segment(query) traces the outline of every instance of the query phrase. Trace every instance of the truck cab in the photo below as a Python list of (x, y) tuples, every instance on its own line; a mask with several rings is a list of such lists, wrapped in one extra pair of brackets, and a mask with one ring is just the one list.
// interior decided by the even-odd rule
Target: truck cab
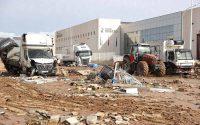
[(184, 49), (184, 41), (182, 40), (167, 40), (163, 41), (150, 41), (146, 43), (148, 43), (152, 46), (158, 55), (159, 59), (164, 60), (164, 61), (166, 68), (167, 74), (180, 73), (192, 73), (192, 70), (194, 66), (195, 62), (191, 52), (192, 51), (188, 49)]
[(176, 49), (172, 50), (166, 51), (166, 67), (168, 68), (169, 72), (180, 73), (187, 73), (191, 72), (191, 70), (193, 67), (195, 62), (191, 52), (189, 49)]
[(84, 44), (86, 43), (82, 43), (78, 45), (76, 45), (74, 46), (74, 50), (75, 56), (74, 54), (75, 58), (75, 62), (77, 66), (82, 66), (87, 65), (91, 62), (92, 52), (88, 45)]
[(57, 62), (53, 55), (53, 45), (51, 37), (47, 35), (39, 34), (23, 34), (22, 37), (22, 43), (20, 49), (20, 61), (22, 66), (23, 72), (25, 72), (29, 75), (39, 74), (43, 75), (52, 74), (50, 75), (55, 75), (56, 71), (56, 66)]

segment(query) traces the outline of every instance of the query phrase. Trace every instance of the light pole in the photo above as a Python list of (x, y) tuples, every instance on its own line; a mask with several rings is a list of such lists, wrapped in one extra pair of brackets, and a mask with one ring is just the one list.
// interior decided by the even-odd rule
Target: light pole
[(192, 50), (192, 46), (193, 36), (193, 0), (191, 0), (191, 11), (190, 9), (191, 13), (191, 18), (190, 23), (191, 21), (190, 28), (190, 50)]

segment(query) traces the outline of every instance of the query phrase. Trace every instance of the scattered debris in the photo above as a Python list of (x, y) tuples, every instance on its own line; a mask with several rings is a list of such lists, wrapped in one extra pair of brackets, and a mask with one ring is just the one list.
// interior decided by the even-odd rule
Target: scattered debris
[(97, 116), (95, 115), (90, 115), (86, 117), (86, 122), (88, 125), (92, 124), (96, 124), (98, 121)]
[(98, 68), (100, 66), (97, 64), (88, 64), (89, 67), (94, 68)]
[(1, 115), (5, 114), (5, 110), (1, 108), (0, 109), (0, 115)]
[(188, 91), (184, 89), (186, 88), (178, 88), (177, 92), (178, 91), (181, 92), (185, 92)]
[(150, 88), (150, 91), (156, 92), (165, 93), (165, 92), (168, 93), (174, 92), (176, 91), (172, 89), (158, 88)]
[(120, 68), (117, 72), (116, 70), (116, 75), (117, 73), (116, 77), (118, 78), (116, 78), (119, 83), (131, 84), (135, 84), (139, 86), (137, 87), (142, 87), (142, 83), (138, 80), (132, 75), (131, 75), (125, 71), (121, 69)]
[(67, 118), (64, 122), (64, 123), (68, 123), (70, 125), (77, 125), (79, 122), (76, 117), (71, 117)]
[(22, 77), (20, 78), (22, 82), (29, 83), (34, 83), (39, 84), (50, 83), (58, 81), (56, 77), (52, 77), (51, 79), (51, 77), (47, 77), (45, 78), (41, 76), (35, 76), (31, 77)]
[(86, 76), (90, 74), (91, 72), (91, 70), (78, 70), (77, 73), (82, 74), (80, 75)]
[(89, 73), (91, 74), (87, 75), (87, 80), (94, 80), (96, 78), (97, 74), (95, 73)]
[(128, 94), (130, 94), (134, 96), (139, 96), (138, 88), (127, 88), (125, 89), (120, 89), (120, 92), (124, 92)]
[[(1, 106), (5, 108), (2, 113), (0, 108), (0, 114), (6, 114), (1, 116), (0, 123), (2, 119), (5, 120), (4, 116), (8, 117), (10, 112), (15, 115), (24, 114), (19, 117), (28, 117), (26, 123), (32, 125), (41, 125), (45, 124), (52, 125), (85, 125), (89, 124), (116, 125), (116, 124), (120, 125), (135, 124), (139, 123), (144, 124), (174, 124), (181, 121), (181, 124), (195, 124), (199, 123), (198, 116), (199, 118), (199, 106), (198, 102), (199, 92), (199, 85), (195, 79), (183, 78), (175, 77), (177, 76), (162, 78), (156, 78), (151, 76), (147, 77), (136, 77), (129, 74), (120, 69), (114, 70), (111, 68), (107, 70), (106, 66), (101, 69), (102, 67), (95, 69), (88, 67), (62, 67), (63, 71), (67, 74), (59, 75), (56, 77), (26, 77), (24, 74), (19, 77), (13, 76), (5, 76), (0, 78), (1, 83), (0, 86), (0, 97)], [(185, 108), (184, 102), (188, 102), (188, 97), (194, 106)], [(24, 83), (35, 83), (39, 84), (46, 83), (51, 83), (49, 84), (38, 85), (32, 84), (21, 84)], [(177, 105), (177, 102), (181, 102), (183, 106)], [(169, 93), (173, 92), (176, 94), (161, 94), (164, 93)], [(109, 78), (106, 82), (104, 78)], [(32, 112), (28, 110), (33, 109)]]
[(61, 116), (59, 115), (54, 115), (50, 116), (50, 118), (49, 123), (54, 124), (55, 124), (59, 123), (60, 119)]
[(68, 77), (69, 75), (67, 71), (63, 69), (60, 69), (61, 73), (61, 76)]
[(99, 73), (101, 78), (106, 81), (109, 79), (113, 79), (114, 75), (114, 70), (111, 68), (105, 65), (100, 72), (101, 73)]

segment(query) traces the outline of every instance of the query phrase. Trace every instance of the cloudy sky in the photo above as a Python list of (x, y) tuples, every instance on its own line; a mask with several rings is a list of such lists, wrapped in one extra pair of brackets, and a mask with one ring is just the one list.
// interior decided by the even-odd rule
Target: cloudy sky
[(112, 18), (121, 19), (122, 21), (126, 21), (130, 22), (132, 21), (136, 21), (148, 18), (162, 15), (186, 9), (190, 6), (190, 0), (0, 0), (0, 32), (11, 32), (15, 33), (20, 34), (24, 32), (52, 32), (61, 29), (69, 27), (92, 19), (99, 18)]

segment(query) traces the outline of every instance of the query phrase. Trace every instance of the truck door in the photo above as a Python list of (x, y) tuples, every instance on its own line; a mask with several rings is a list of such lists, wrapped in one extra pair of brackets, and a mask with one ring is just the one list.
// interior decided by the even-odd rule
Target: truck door
[(200, 34), (197, 34), (197, 59), (200, 60)]
[(166, 57), (167, 59), (166, 58), (167, 62), (173, 62), (175, 58), (175, 54), (174, 51), (167, 51)]

